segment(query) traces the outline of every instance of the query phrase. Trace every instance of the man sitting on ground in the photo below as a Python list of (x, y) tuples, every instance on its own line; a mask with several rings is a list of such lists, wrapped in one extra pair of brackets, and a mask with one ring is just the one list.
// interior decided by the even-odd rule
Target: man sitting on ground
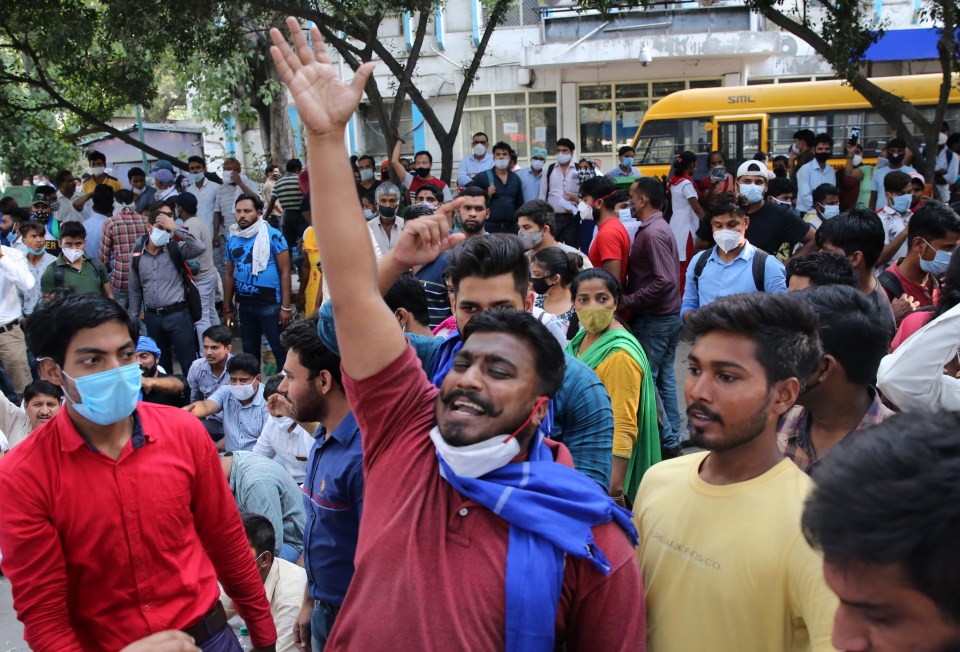
[(308, 430), (295, 420), (292, 405), (278, 390), (284, 376), (278, 374), (267, 381), (264, 385), (263, 395), (270, 415), (254, 447), (253, 452), (276, 460), (282, 464), (298, 484), (302, 485), (304, 481), (308, 456), (314, 442)]
[(247, 451), (252, 450), (263, 429), (269, 416), (263, 394), (263, 388), (260, 381), (260, 367), (256, 358), (245, 352), (230, 358), (226, 365), (226, 371), (230, 378), (230, 384), (219, 388), (207, 399), (193, 403), (183, 408), (201, 419), (223, 412), (224, 436), (218, 443), (218, 448), (228, 452), (240, 450)]
[(136, 351), (142, 374), (141, 381), (143, 401), (176, 407), (183, 407), (189, 403), (188, 388), (185, 378), (181, 375), (160, 372), (159, 361), (161, 354), (160, 348), (152, 338), (141, 335), (138, 340)]

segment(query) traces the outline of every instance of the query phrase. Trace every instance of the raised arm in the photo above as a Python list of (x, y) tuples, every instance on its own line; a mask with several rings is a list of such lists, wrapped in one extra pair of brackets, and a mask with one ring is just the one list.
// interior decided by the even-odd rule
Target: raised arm
[[(311, 217), (339, 331), (351, 335), (340, 339), (342, 363), (347, 375), (359, 381), (376, 374), (402, 354), (408, 343), (378, 291), (376, 261), (370, 242), (370, 235), (359, 203), (344, 141), (345, 126), (357, 107), (374, 64), (369, 62), (360, 67), (349, 85), (339, 81), (318, 28), (310, 28), (315, 49), (308, 45), (305, 34), (294, 18), (288, 18), (287, 24), (296, 48), (295, 53), (276, 28), (270, 31), (274, 43), (271, 52), (282, 79), (291, 92), (307, 135), (308, 165), (310, 169)], [(421, 228), (401, 231), (401, 238), (419, 237), (438, 255), (452, 244), (447, 232), (431, 223), (432, 229)]]
[(390, 162), (392, 168), (394, 172), (400, 180), (402, 184), (407, 176), (407, 171), (400, 161), (401, 148), (404, 141), (398, 138), (391, 153)]

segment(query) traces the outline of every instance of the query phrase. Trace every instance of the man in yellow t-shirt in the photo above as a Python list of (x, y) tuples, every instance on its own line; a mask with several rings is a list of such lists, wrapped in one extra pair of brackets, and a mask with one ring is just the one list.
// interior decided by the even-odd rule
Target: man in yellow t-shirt
[(803, 538), (800, 521), (804, 501), (812, 481), (778, 450), (775, 433), (779, 417), (792, 407), (806, 380), (815, 373), (822, 354), (813, 310), (788, 295), (756, 292), (723, 297), (689, 316), (686, 324), (698, 338), (690, 355), (685, 388), (692, 443), (708, 451), (659, 463), (646, 472), (640, 487), (634, 511), (641, 542), (638, 556), (646, 591), (648, 647), (652, 652), (708, 650), (712, 652), (831, 651), (831, 627), (837, 603), (822, 577), (820, 557)]
[(97, 185), (109, 185), (115, 193), (123, 188), (122, 184), (118, 179), (106, 173), (106, 156), (97, 150), (92, 150), (87, 153), (88, 164), (89, 164), (88, 172), (90, 176), (83, 182), (81, 190), (83, 196), (91, 196)]

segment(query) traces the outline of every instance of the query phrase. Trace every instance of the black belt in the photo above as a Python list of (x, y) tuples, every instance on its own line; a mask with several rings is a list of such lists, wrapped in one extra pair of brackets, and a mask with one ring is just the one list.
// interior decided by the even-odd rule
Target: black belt
[(19, 325), (19, 320), (15, 320), (1, 326), (0, 327), (0, 334), (4, 333), (11, 330), (15, 327)]
[(196, 645), (201, 645), (222, 631), (227, 625), (227, 617), (222, 603), (218, 600), (210, 612), (203, 616), (199, 622), (183, 631), (194, 639)]
[(147, 308), (146, 312), (160, 315), (169, 314), (181, 310), (185, 310), (189, 309), (188, 302), (182, 301), (160, 308)]
[(331, 603), (325, 601), (319, 600), (315, 600), (315, 607), (318, 607), (329, 613), (333, 613), (335, 615), (340, 611), (341, 607), (340, 605), (335, 605)]

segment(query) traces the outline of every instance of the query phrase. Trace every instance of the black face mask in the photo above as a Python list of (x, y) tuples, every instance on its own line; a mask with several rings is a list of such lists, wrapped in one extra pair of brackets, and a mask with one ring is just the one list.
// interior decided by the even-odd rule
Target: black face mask
[(548, 283), (546, 278), (540, 277), (541, 278), (534, 277), (532, 280), (532, 287), (535, 292), (540, 295), (546, 294), (551, 286)]
[(37, 210), (32, 213), (31, 218), (36, 221), (46, 224), (50, 219), (52, 215), (51, 211), (47, 210)]
[(829, 159), (831, 155), (829, 152), (820, 152), (815, 154), (815, 158), (818, 163), (822, 164), (826, 163)]
[(890, 165), (896, 165), (900, 164), (904, 157), (901, 153), (896, 155), (890, 155), (888, 158)]
[(429, 168), (416, 168), (415, 171), (417, 176), (422, 177), (420, 178), (425, 178), (430, 175), (431, 169)]
[(389, 219), (394, 217), (396, 213), (396, 208), (379, 205), (378, 207), (380, 216)]

